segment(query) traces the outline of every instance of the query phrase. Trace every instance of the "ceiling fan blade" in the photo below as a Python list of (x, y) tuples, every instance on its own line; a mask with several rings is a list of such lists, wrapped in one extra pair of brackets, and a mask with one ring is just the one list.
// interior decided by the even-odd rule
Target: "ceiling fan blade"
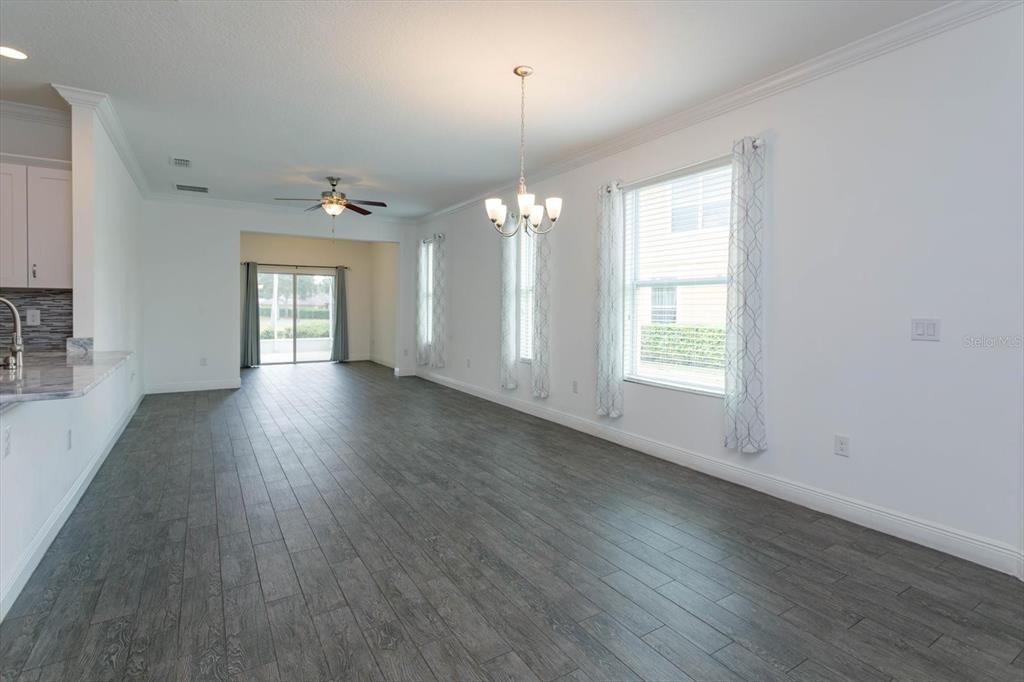
[(369, 211), (361, 207), (354, 205), (351, 201), (347, 202), (345, 207), (349, 210), (351, 210), (361, 215), (370, 215), (372, 211)]
[(313, 201), (317, 201), (320, 199), (312, 198), (275, 198), (275, 200), (280, 201), (301, 201), (306, 202)]
[(321, 207), (321, 204), (318, 203), (304, 210), (307, 212), (322, 208)]
[(362, 200), (358, 200), (348, 199), (348, 203), (353, 204), (357, 204), (370, 206), (387, 207), (386, 203), (379, 201)]

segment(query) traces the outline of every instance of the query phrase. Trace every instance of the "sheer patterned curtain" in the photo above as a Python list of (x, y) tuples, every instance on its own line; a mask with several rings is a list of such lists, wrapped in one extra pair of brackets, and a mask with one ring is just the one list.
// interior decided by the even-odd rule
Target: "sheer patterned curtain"
[(258, 298), (258, 267), (256, 262), (248, 262), (243, 264), (244, 293), (242, 309), (241, 352), (241, 367), (257, 367), (260, 363), (259, 303)]
[(420, 244), (418, 257), (417, 288), (417, 333), (416, 356), (417, 364), (422, 366), (430, 363), (430, 339), (432, 288), (431, 268), (432, 264), (432, 240), (423, 240)]
[(599, 192), (598, 236), (598, 313), (597, 404), (596, 411), (598, 415), (613, 418), (621, 417), (623, 413), (623, 300), (624, 290), (623, 267), (623, 205), (621, 183), (615, 182), (601, 188)]
[(499, 358), (501, 387), (506, 390), (515, 390), (518, 386), (516, 369), (517, 355), (517, 272), (518, 238), (500, 238), (501, 295), (500, 308), (500, 354)]
[(549, 397), (550, 333), (550, 234), (536, 234), (531, 239), (535, 250), (533, 315), (531, 375), (532, 393), (534, 397), (543, 399)]
[(745, 453), (756, 453), (767, 449), (763, 355), (764, 239), (764, 198), (765, 164), (763, 143), (755, 138), (745, 138), (734, 143), (729, 252), (725, 356), (725, 447)]
[(446, 355), (447, 322), (446, 309), (447, 265), (445, 239), (444, 234), (436, 234), (433, 241), (431, 274), (432, 276), (431, 327), (429, 361), (430, 367), (441, 368), (445, 367)]

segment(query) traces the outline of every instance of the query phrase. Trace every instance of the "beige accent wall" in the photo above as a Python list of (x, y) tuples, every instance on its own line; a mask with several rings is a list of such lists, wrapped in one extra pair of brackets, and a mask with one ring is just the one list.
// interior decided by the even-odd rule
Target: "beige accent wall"
[[(397, 285), (391, 283), (385, 291), (374, 293), (374, 252), (391, 253), (379, 247), (394, 247), (393, 278), (384, 277), (382, 281), (397, 281), (397, 244), (360, 241), (311, 238), (283, 235), (242, 232), (240, 240), (240, 254), (242, 262), (254, 261), (259, 263), (332, 267), (343, 265), (350, 267), (346, 278), (347, 292), (350, 360), (375, 360), (392, 367), (394, 355), (394, 309), (397, 299)], [(374, 316), (375, 300), (382, 309), (391, 310), (387, 323), (379, 331), (378, 346), (391, 349), (385, 353), (375, 353), (373, 343), (375, 324)], [(381, 263), (386, 263), (388, 258), (381, 258)]]
[(372, 324), (371, 339), (371, 360), (393, 368), (395, 362), (395, 350), (399, 272), (399, 244), (391, 242), (375, 242), (370, 244), (372, 280), (371, 293)]

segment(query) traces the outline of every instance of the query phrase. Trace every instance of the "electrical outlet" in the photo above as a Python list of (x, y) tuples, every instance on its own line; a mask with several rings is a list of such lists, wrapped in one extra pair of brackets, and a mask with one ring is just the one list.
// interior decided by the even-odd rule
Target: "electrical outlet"
[(26, 309), (26, 326), (39, 326), (41, 322), (40, 319), (40, 311), (37, 309)]
[(199, 366), (203, 367), (207, 366), (207, 358), (205, 357), (201, 357), (199, 361)]
[(578, 384), (577, 380), (573, 380), (572, 383), (572, 393), (574, 394), (578, 394)]
[(8, 426), (3, 428), (2, 437), (2, 458), (8, 457), (12, 451), (12, 427)]
[(466, 368), (471, 368), (471, 360), (472, 359), (468, 358), (466, 360)]
[(836, 434), (834, 438), (834, 455), (845, 457), (850, 457), (850, 437), (845, 435)]
[(71, 451), (73, 446), (72, 443), (72, 430), (68, 428), (67, 433), (67, 450)]

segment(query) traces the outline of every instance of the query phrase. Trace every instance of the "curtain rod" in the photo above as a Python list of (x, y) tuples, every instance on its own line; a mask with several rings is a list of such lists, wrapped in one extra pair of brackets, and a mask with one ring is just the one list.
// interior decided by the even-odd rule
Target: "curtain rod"
[[(672, 176), (688, 171), (698, 171), (703, 167), (712, 167), (733, 157), (731, 153), (716, 157), (659, 173), (654, 175), (641, 178), (627, 182), (619, 182), (622, 189), (635, 189), (642, 185), (646, 185), (655, 184), (659, 181), (668, 179)], [(759, 137), (754, 139), (753, 144), (754, 148), (759, 148), (763, 146), (765, 141)]]
[[(350, 270), (350, 266), (311, 265), (281, 264), (271, 263), (257, 263), (257, 266), (278, 267), (303, 268), (313, 268), (328, 269), (340, 267), (346, 270)], [(239, 264), (246, 264), (249, 262), (242, 262)]]

